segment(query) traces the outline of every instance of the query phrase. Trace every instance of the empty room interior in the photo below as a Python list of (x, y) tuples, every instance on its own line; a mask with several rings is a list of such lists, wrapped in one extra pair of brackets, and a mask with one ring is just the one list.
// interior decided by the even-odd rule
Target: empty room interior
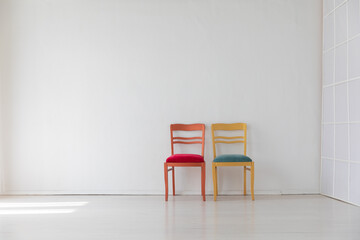
[(0, 0), (0, 240), (115, 239), (213, 239), (360, 240), (360, 0)]

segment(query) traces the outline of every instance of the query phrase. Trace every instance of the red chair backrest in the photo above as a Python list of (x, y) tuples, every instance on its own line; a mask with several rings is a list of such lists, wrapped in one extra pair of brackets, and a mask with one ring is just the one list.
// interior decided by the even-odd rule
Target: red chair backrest
[[(172, 124), (170, 125), (171, 139), (171, 152), (173, 156), (174, 154), (174, 144), (201, 144), (202, 146), (202, 151), (201, 155), (204, 156), (205, 135), (205, 125), (203, 124)], [(200, 136), (192, 137), (174, 137), (173, 131), (201, 131), (202, 133), (201, 138)]]

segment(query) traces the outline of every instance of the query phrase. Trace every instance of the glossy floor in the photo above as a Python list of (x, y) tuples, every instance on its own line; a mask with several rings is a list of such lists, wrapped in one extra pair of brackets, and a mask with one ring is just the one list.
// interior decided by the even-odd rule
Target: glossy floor
[(201, 201), (200, 196), (169, 196), (169, 202), (164, 202), (164, 196), (42, 196), (0, 197), (0, 240), (34, 239), (39, 240), (102, 239), (206, 239), (282, 239), (291, 240), (298, 239), (305, 240), (310, 239), (343, 240), (349, 239), (360, 240), (360, 208), (319, 195), (289, 195), (287, 196), (257, 196), (254, 202), (247, 196), (220, 196), (217, 202), (212, 201), (212, 196), (208, 196), (206, 202)]

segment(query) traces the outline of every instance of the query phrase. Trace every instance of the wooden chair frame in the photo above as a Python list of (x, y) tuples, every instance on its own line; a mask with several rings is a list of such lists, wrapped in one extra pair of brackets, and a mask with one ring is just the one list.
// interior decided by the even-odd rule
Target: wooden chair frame
[[(227, 124), (219, 123), (217, 124), (212, 124), (211, 128), (212, 132), (212, 142), (213, 146), (214, 160), (216, 157), (216, 144), (219, 143), (229, 144), (236, 143), (244, 143), (244, 155), (246, 155), (247, 126), (246, 123), (239, 123)], [(254, 200), (254, 162), (213, 162), (212, 165), (213, 180), (214, 190), (214, 200), (215, 202), (218, 194), (217, 173), (217, 167), (228, 166), (242, 166), (244, 175), (244, 195), (246, 195), (246, 171), (251, 171), (251, 190), (252, 200)], [(244, 130), (244, 136), (235, 136), (231, 137), (221, 136), (215, 136), (215, 132), (219, 130), (224, 131), (229, 131)]]
[[(200, 155), (204, 157), (205, 133), (205, 124), (170, 124), (171, 142), (171, 154), (174, 155), (174, 144), (201, 144), (202, 151)], [(201, 193), (204, 201), (206, 200), (205, 197), (205, 160), (204, 162), (184, 163), (177, 163), (165, 162), (164, 165), (165, 187), (165, 201), (168, 201), (168, 172), (172, 170), (172, 186), (173, 194), (175, 197), (175, 167), (201, 167)], [(174, 137), (173, 131), (202, 131), (202, 137)]]

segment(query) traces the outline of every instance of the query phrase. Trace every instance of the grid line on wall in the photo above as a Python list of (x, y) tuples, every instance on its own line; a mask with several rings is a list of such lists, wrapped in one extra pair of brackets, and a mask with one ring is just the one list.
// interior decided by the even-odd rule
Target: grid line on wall
[(339, 124), (359, 124), (360, 122), (360, 121), (351, 121), (347, 122), (325, 122), (321, 123), (324, 125), (335, 124), (341, 125)]
[(345, 0), (337, 6), (335, 7), (334, 5), (333, 7), (331, 11), (330, 11), (325, 15), (323, 16), (326, 17), (333, 13), (339, 8), (343, 6), (345, 3), (346, 5), (347, 0)]
[(356, 164), (360, 164), (360, 162), (358, 161), (343, 159), (338, 158), (334, 158), (326, 156), (322, 156), (322, 159), (333, 160), (344, 162), (346, 162)]
[[(327, 49), (325, 49), (324, 48), (323, 53), (327, 53), (331, 51), (336, 49), (336, 48), (345, 44), (348, 43), (348, 42), (353, 40), (360, 36), (360, 33), (357, 34), (350, 38), (347, 38), (347, 40), (341, 42)], [(359, 78), (358, 76), (357, 78)], [(347, 7), (348, 9), (348, 6)]]
[[(341, 81), (334, 83), (326, 85), (323, 86), (323, 89), (326, 88), (340, 85), (348, 83), (353, 81), (358, 80), (360, 79), (360, 77), (356, 77), (354, 78), (349, 79), (342, 81)], [(348, 45), (347, 47), (347, 52), (348, 50)]]

